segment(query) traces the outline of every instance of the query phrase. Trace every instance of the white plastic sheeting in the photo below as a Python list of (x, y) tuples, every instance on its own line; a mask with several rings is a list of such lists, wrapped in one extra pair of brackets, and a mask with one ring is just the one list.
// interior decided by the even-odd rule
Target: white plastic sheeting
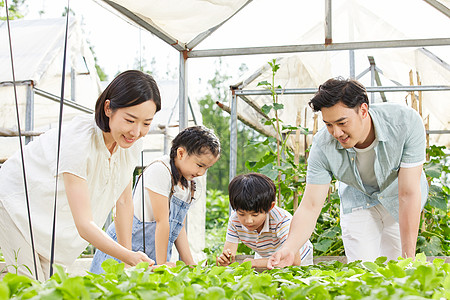
[[(368, 56), (374, 57), (376, 67), (383, 73), (379, 75), (383, 86), (393, 86), (400, 84), (406, 86), (410, 85), (409, 73), (412, 69), (414, 76), (414, 85), (417, 85), (417, 72), (423, 85), (443, 85), (450, 86), (450, 66), (433, 53), (432, 49), (418, 48), (369, 49), (355, 50), (355, 75), (357, 76), (370, 67)], [(340, 76), (346, 78), (350, 77), (349, 70), (349, 51), (302, 53), (294, 55), (280, 57), (277, 61), (281, 66), (275, 77), (275, 84), (287, 89), (317, 87), (329, 78)], [(392, 25), (389, 21), (355, 1), (343, 1), (349, 5), (343, 5), (337, 8), (333, 17), (333, 25), (334, 39), (349, 41), (404, 39), (411, 38), (411, 36)], [(450, 120), (448, 112), (450, 108), (450, 91), (422, 92), (423, 98), (423, 118), (430, 117), (430, 130), (448, 130), (450, 126)], [(305, 107), (306, 109), (306, 127), (313, 130), (313, 113), (307, 104), (313, 94), (305, 95), (282, 95), (278, 97), (285, 108), (279, 114), (284, 125), (295, 125), (297, 114), (300, 113), (301, 125), (305, 127)], [(238, 97), (238, 113), (257, 127), (275, 133), (269, 126), (261, 125), (266, 120), (247, 103)], [(243, 90), (258, 90), (257, 83), (263, 81), (271, 81), (272, 74), (269, 65), (265, 64), (255, 74), (262, 73), (258, 76), (250, 76), (234, 85), (243, 86)], [(411, 105), (410, 92), (385, 92), (387, 101)], [(299, 41), (313, 42), (323, 30), (323, 24), (316, 24), (311, 30), (297, 40)], [(429, 137), (432, 144), (450, 146), (450, 134), (434, 134)], [(258, 107), (272, 103), (272, 98), (264, 95), (254, 96), (245, 97)], [(371, 86), (371, 72), (358, 79), (366, 86)], [(380, 93), (374, 93), (374, 102), (381, 102)], [(318, 122), (319, 128), (323, 126), (318, 113)], [(300, 144), (303, 151), (304, 144), (302, 138)], [(421, 20), (412, 20), (413, 23)]]
[(112, 0), (104, 2), (113, 2), (125, 8), (152, 26), (159, 29), (160, 31), (182, 43), (186, 44), (202, 33), (218, 25), (229, 18), (245, 4), (248, 0), (212, 0), (208, 1), (200, 0), (181, 1), (177, 0), (166, 0), (162, 1), (158, 0), (134, 1), (130, 0)]
[[(15, 76), (17, 83), (27, 81), (28, 84), (17, 84), (17, 93), (21, 126), (21, 131), (25, 130), (27, 90), (31, 85), (39, 89), (60, 97), (61, 91), (61, 77), (63, 58), (65, 27), (65, 17), (55, 19), (31, 20), (20, 20), (10, 21)], [(94, 59), (86, 42), (82, 37), (81, 30), (78, 24), (73, 18), (69, 25), (69, 29), (64, 99), (74, 99), (77, 104), (93, 109), (97, 98), (101, 90), (100, 83), (95, 67)], [(12, 82), (11, 62), (6, 20), (0, 24), (0, 79), (0, 128), (17, 131), (17, 122), (15, 108), (15, 100)], [(35, 94), (33, 111), (34, 119), (31, 129), (39, 133), (57, 125), (59, 115), (59, 103)], [(13, 137), (0, 137), (0, 158), (7, 158), (18, 149), (18, 139)], [(63, 116), (65, 121), (71, 120), (74, 116), (86, 113), (65, 105)], [(75, 95), (72, 95), (71, 70), (75, 75), (74, 85)]]

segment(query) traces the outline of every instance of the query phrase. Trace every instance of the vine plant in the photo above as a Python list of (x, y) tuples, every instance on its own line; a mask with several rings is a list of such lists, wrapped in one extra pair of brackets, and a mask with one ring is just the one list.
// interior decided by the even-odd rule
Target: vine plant
[(265, 81), (259, 82), (257, 86), (262, 86), (269, 91), (272, 100), (272, 104), (266, 104), (261, 107), (262, 112), (268, 116), (272, 110), (274, 117), (264, 121), (264, 125), (269, 125), (275, 130), (275, 138), (269, 137), (262, 141), (248, 143), (254, 147), (267, 146), (269, 150), (259, 161), (247, 161), (246, 166), (249, 170), (262, 173), (274, 180), (276, 179), (278, 205), (292, 210), (292, 196), (295, 191), (303, 192), (306, 173), (306, 166), (304, 158), (299, 164), (294, 162), (294, 155), (293, 151), (287, 144), (290, 133), (296, 130), (300, 130), (305, 134), (309, 130), (300, 126), (285, 125), (279, 116), (279, 111), (284, 110), (284, 105), (280, 103), (278, 93), (283, 88), (275, 83), (275, 76), (280, 66), (275, 59), (268, 62), (272, 70), (271, 82)]

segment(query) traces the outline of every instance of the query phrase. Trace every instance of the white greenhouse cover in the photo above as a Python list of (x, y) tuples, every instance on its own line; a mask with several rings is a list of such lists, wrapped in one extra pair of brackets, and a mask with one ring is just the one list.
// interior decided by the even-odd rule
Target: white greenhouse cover
[[(296, 45), (324, 45), (326, 33), (325, 14), (327, 1), (309, 1), (305, 0), (211, 1), (188, 0), (178, 1), (148, 0), (144, 1), (128, 0), (96, 0), (110, 9), (114, 9), (137, 24), (152, 32), (179, 50), (187, 50), (188, 56), (205, 50), (220, 53), (221, 49), (242, 49), (254, 47)], [(417, 72), (423, 85), (449, 85), (449, 65), (441, 60), (449, 57), (450, 0), (395, 0), (341, 0), (331, 2), (331, 43), (345, 43), (395, 41), (422, 39), (448, 39), (446, 46), (423, 48), (392, 48), (355, 50), (355, 76), (359, 75), (369, 67), (368, 56), (374, 57), (377, 68), (382, 71), (381, 80), (383, 86), (409, 85), (409, 71), (414, 72), (414, 85), (417, 84)], [(274, 55), (282, 58), (278, 61), (282, 66), (277, 75), (277, 83), (284, 88), (315, 88), (329, 78), (337, 76), (349, 77), (349, 51), (334, 51), (302, 52), (295, 55)], [(448, 91), (423, 93), (424, 105), (423, 117), (430, 117), (430, 130), (449, 129), (449, 120), (447, 112), (450, 104)], [(304, 107), (312, 95), (283, 95), (280, 100), (286, 105), (281, 117), (286, 124), (294, 125), (298, 111), (302, 111), (301, 122), (304, 126), (305, 115)], [(241, 100), (238, 106), (239, 113), (249, 118), (256, 127), (261, 127), (261, 116)], [(258, 77), (244, 83), (246, 89), (261, 89), (256, 84), (271, 77), (267, 70)], [(409, 93), (403, 92), (385, 93), (388, 101), (404, 102)], [(448, 146), (450, 142), (448, 135), (432, 135), (432, 142)], [(260, 107), (271, 100), (267, 96), (246, 97)], [(359, 79), (367, 86), (371, 85), (370, 72)], [(308, 110), (306, 127), (312, 130), (312, 112)], [(435, 54), (435, 50), (445, 54), (442, 58)], [(375, 102), (380, 101), (379, 92), (375, 96)]]
[[(381, 71), (381, 81), (383, 86), (410, 85), (409, 71), (413, 71), (414, 85), (417, 85), (417, 73), (423, 85), (443, 85), (450, 86), (450, 65), (431, 52), (433, 48), (395, 48), (393, 49), (373, 49), (355, 50), (356, 77), (370, 66), (368, 56), (373, 57), (377, 68)], [(280, 66), (275, 78), (275, 84), (288, 89), (317, 87), (329, 78), (340, 76), (345, 78), (349, 77), (349, 52), (344, 50), (339, 52), (326, 52), (302, 53), (278, 58), (277, 62)], [(411, 38), (392, 25), (382, 17), (354, 2), (350, 10), (343, 6), (335, 11), (333, 25), (340, 39), (367, 40), (371, 36), (375, 35), (376, 39), (405, 38)], [(450, 91), (428, 91), (423, 93), (423, 118), (429, 117), (430, 122), (429, 130), (448, 130), (450, 126)], [(304, 95), (285, 95), (279, 96), (279, 100), (285, 107), (279, 114), (285, 125), (296, 125), (297, 113), (300, 113), (301, 125), (306, 126), (309, 130), (313, 130), (313, 112), (307, 104), (313, 94)], [(268, 126), (263, 125), (265, 119), (245, 101), (238, 97), (238, 114), (261, 130), (270, 131), (274, 135), (275, 131)], [(272, 71), (267, 63), (253, 75), (235, 84), (246, 90), (258, 90), (257, 84), (262, 81), (271, 81)], [(387, 102), (396, 102), (411, 106), (411, 99), (410, 92), (385, 92)], [(450, 134), (431, 134), (430, 143), (450, 147)], [(259, 96), (245, 96), (247, 100), (260, 108), (265, 104), (272, 104), (272, 97), (261, 95)], [(318, 24), (298, 40), (309, 41), (319, 35), (322, 29), (322, 24)], [(371, 74), (369, 72), (358, 79), (366, 86), (371, 86)], [(362, 29), (358, 24), (371, 24), (374, 33), (367, 29)], [(382, 102), (380, 93), (374, 93), (374, 102)], [(318, 124), (320, 129), (323, 125), (318, 113)], [(302, 137), (300, 145), (302, 149), (304, 145)], [(305, 107), (306, 109), (306, 125), (305, 122)]]
[[(55, 19), (29, 20), (16, 20), (10, 22), (15, 75), (17, 86), (17, 93), (21, 123), (21, 130), (25, 131), (27, 88), (30, 84), (34, 87), (57, 96), (59, 99), (61, 92), (61, 82), (65, 29), (65, 17)], [(97, 98), (101, 90), (100, 82), (96, 70), (93, 56), (85, 40), (83, 39), (79, 25), (75, 20), (70, 20), (69, 30), (64, 98), (70, 100), (74, 97), (76, 103), (93, 110)], [(0, 128), (17, 131), (17, 122), (15, 108), (15, 100), (12, 79), (11, 62), (6, 20), (0, 23), (0, 79)], [(42, 132), (57, 125), (59, 115), (59, 103), (41, 96), (34, 94), (34, 120), (32, 130), (38, 132)], [(0, 158), (7, 158), (18, 149), (19, 145), (17, 138), (11, 137), (0, 137)], [(87, 113), (65, 106), (63, 114), (65, 121), (71, 120), (74, 116)], [(75, 93), (71, 96), (71, 70), (75, 73), (74, 87)], [(25, 81), (29, 83), (25, 85), (19, 83)]]
[(189, 43), (202, 33), (207, 31), (225, 21), (229, 18), (248, 2), (248, 0), (216, 0), (212, 1), (192, 0), (184, 1), (174, 0), (147, 0), (143, 1), (125, 0), (113, 0), (104, 2), (119, 5), (137, 16), (147, 23), (158, 29), (167, 36), (185, 44)]

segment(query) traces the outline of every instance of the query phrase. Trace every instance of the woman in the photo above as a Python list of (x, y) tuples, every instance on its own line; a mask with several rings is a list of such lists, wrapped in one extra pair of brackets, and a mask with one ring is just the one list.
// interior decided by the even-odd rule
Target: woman
[[(62, 127), (60, 157), (58, 173), (59, 179), (56, 211), (56, 230), (54, 262), (67, 267), (72, 264), (89, 243), (100, 250), (133, 266), (142, 261), (154, 263), (145, 253), (131, 251), (131, 228), (133, 220), (132, 183), (132, 175), (139, 158), (142, 142), (138, 140), (147, 134), (154, 115), (161, 107), (160, 95), (155, 80), (149, 75), (133, 69), (119, 74), (98, 98), (95, 109), (95, 118), (91, 115), (74, 118), (70, 123)], [(24, 147), (24, 155), (27, 185), (37, 266), (38, 280), (49, 278), (54, 201), (58, 130), (53, 128)], [(35, 276), (26, 200), (24, 189), (20, 151), (5, 162), (0, 170), (0, 246), (10, 271), (15, 270), (10, 265), (16, 265), (20, 274)], [(106, 235), (102, 227), (109, 213), (115, 206), (118, 243)]]

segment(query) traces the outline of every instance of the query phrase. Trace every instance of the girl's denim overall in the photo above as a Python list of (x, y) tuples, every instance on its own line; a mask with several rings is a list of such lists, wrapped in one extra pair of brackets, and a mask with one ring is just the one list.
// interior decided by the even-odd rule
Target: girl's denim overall
[[(172, 195), (169, 204), (169, 220), (170, 228), (167, 252), (167, 261), (171, 259), (172, 247), (180, 232), (183, 227), (183, 223), (186, 215), (190, 207), (191, 203), (187, 203)], [(156, 262), (155, 239), (156, 221), (145, 222), (145, 253)], [(132, 251), (140, 251), (144, 252), (143, 235), (143, 222), (139, 221), (134, 215), (132, 230)], [(109, 258), (112, 258), (120, 262), (119, 260), (109, 255), (108, 255), (97, 249), (90, 268), (90, 272), (98, 274), (103, 273), (103, 270), (101, 266), (102, 262)], [(117, 238), (114, 221), (109, 227), (106, 232), (115, 242)]]

